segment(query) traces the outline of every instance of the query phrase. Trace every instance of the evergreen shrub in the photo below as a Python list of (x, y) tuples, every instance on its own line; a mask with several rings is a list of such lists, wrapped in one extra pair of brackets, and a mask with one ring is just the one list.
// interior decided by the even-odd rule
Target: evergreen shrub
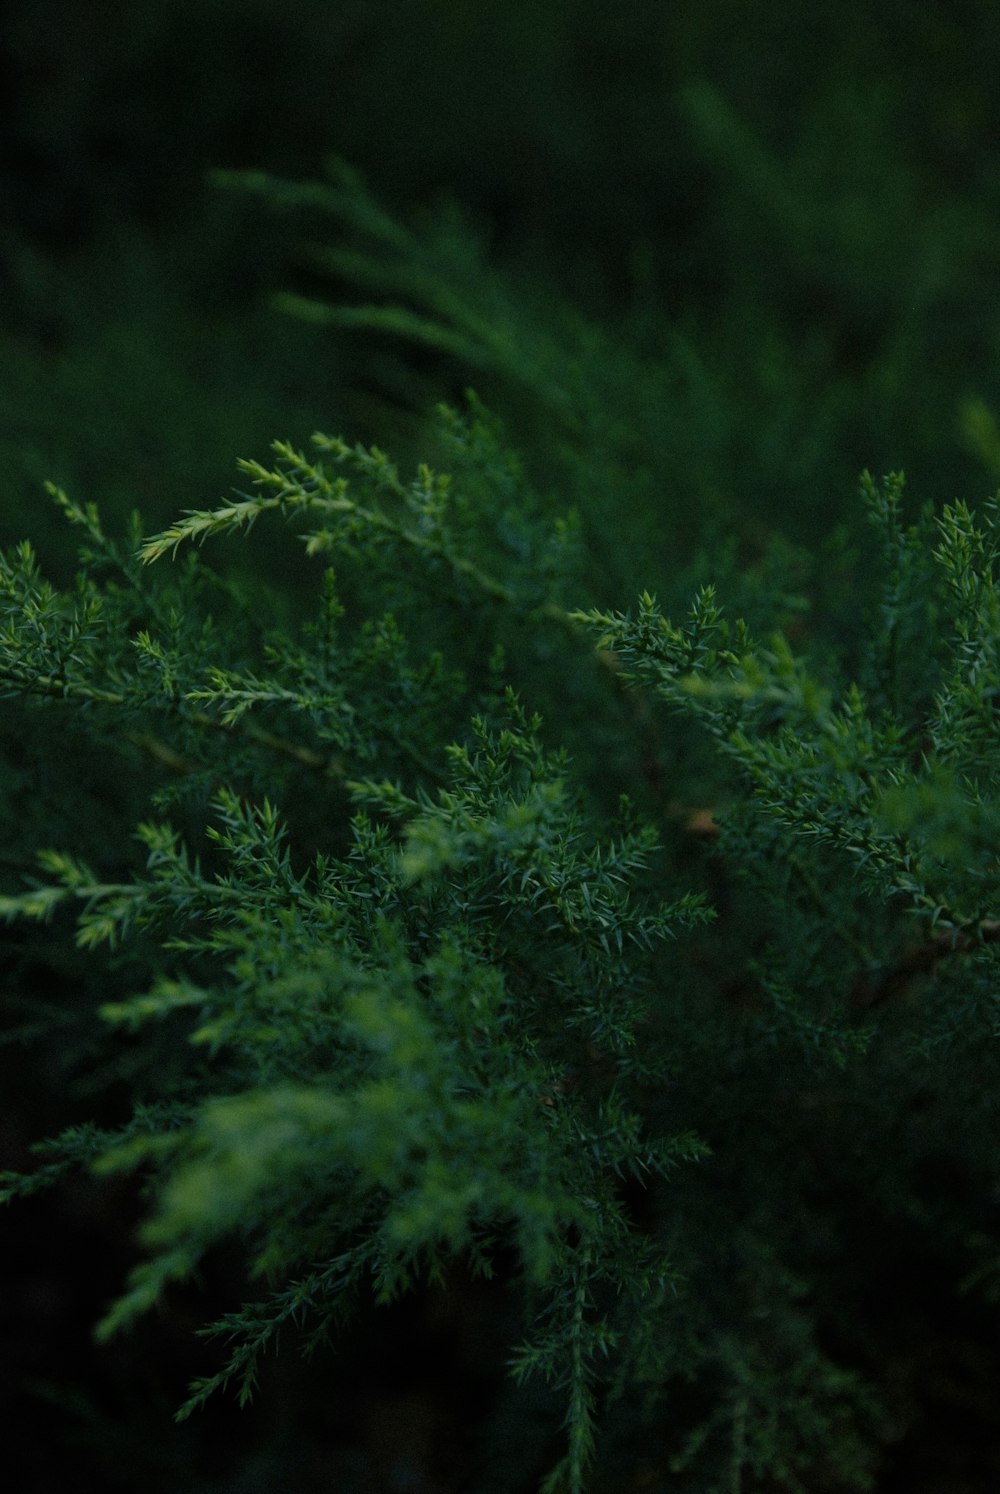
[[(76, 1124), (38, 1147), (38, 1167), (3, 1181), (9, 1199), (84, 1167), (143, 1178), (142, 1258), (96, 1330), (102, 1339), (125, 1329), (234, 1239), (246, 1264), (239, 1298), (204, 1330), (227, 1346), (220, 1366), (192, 1385), (182, 1417), (225, 1388), (248, 1402), (282, 1334), (312, 1352), (365, 1300), (387, 1303), (462, 1268), (518, 1290), (524, 1332), (508, 1349), (514, 1380), (549, 1385), (565, 1426), (558, 1454), (539, 1437), (539, 1477), (548, 1491), (606, 1488), (669, 1486), (703, 1489), (875, 1489), (886, 1448), (919, 1414), (893, 1312), (921, 1312), (924, 1287), (995, 1317), (998, 1275), (996, 1147), (1000, 636), (1000, 503), (908, 514), (902, 477), (862, 478), (856, 521), (824, 559), (858, 581), (846, 603), (799, 551), (726, 538), (726, 512), (711, 512), (685, 552), (719, 563), (672, 621), (649, 592), (616, 603), (620, 571), (641, 589), (641, 534), (656, 527), (643, 476), (635, 512), (609, 504), (602, 471), (625, 493), (626, 410), (612, 410), (605, 340), (558, 383), (558, 345), (525, 341), (499, 302), (499, 321), (478, 327), (485, 360), (550, 396), (543, 418), (560, 444), (542, 489), (480, 399), (439, 409), (426, 440), (435, 460), (406, 475), (383, 451), (323, 435), (240, 464), (244, 490), (151, 536), (107, 534), (96, 506), (51, 489), (82, 544), (75, 583), (51, 585), (27, 540), (2, 559), (0, 663), (8, 739), (61, 744), (8, 782), (6, 813), (34, 805), (8, 853), (0, 910), (37, 969), (59, 970), (51, 1023), (76, 1022), (82, 1054), (131, 1098), (121, 1121)], [(304, 544), (293, 596), (267, 583), (290, 530)], [(212, 567), (225, 542), (268, 547), (253, 570)], [(633, 363), (639, 415), (661, 395)], [(471, 312), (455, 303), (451, 326), (466, 335)], [(553, 499), (561, 470), (576, 512)], [(35, 872), (18, 863), (34, 837)]]

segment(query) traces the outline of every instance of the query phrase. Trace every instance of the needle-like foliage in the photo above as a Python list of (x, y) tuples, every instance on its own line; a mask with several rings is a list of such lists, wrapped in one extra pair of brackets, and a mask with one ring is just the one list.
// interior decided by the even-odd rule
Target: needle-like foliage
[[(1000, 507), (955, 505), (906, 524), (902, 477), (861, 481), (863, 545), (877, 549), (881, 582), (860, 604), (850, 648), (798, 603), (792, 638), (788, 587), (774, 583), (769, 629), (765, 583), (750, 588), (755, 626), (728, 615), (724, 594), (705, 584), (677, 623), (645, 592), (630, 612), (590, 605), (595, 554), (587, 524), (547, 513), (493, 419), (474, 397), (465, 413), (439, 410), (436, 441), (453, 466), (404, 476), (385, 453), (316, 434), (310, 451), (277, 441), (270, 462), (242, 461), (245, 490), (148, 538), (109, 539), (95, 506), (52, 494), (84, 541), (75, 585), (50, 584), (28, 542), (0, 561), (0, 687), (17, 719), (117, 763), (148, 801), (137, 826), (121, 818), (134, 791), (107, 800), (118, 835), (88, 845), (67, 816), (68, 837), (7, 878), (0, 915), (59, 944), (72, 918), (80, 961), (104, 970), (102, 995), (77, 977), (88, 1042), (134, 1099), (121, 1125), (75, 1125), (41, 1147), (37, 1171), (4, 1179), (4, 1196), (30, 1193), (80, 1167), (144, 1178), (141, 1258), (97, 1330), (112, 1336), (192, 1279), (220, 1245), (240, 1250), (243, 1298), (205, 1329), (228, 1346), (222, 1365), (193, 1384), (182, 1417), (228, 1385), (248, 1402), (282, 1333), (309, 1350), (335, 1338), (360, 1302), (388, 1303), (463, 1268), (518, 1288), (523, 1328), (507, 1347), (514, 1380), (547, 1386), (564, 1439), (543, 1477), (546, 1491), (601, 1487), (600, 1426), (643, 1416), (671, 1468), (695, 1489), (871, 1489), (891, 1413), (853, 1259), (859, 1211), (885, 1231), (922, 1231), (985, 1298), (996, 1274), (994, 1109), (998, 1083)], [(230, 538), (280, 546), (290, 531), (301, 545), (299, 584), (290, 600), (212, 564)], [(941, 1157), (958, 1159), (952, 1198), (929, 1197), (925, 1173)], [(42, 764), (49, 804), (59, 803), (61, 756)]]

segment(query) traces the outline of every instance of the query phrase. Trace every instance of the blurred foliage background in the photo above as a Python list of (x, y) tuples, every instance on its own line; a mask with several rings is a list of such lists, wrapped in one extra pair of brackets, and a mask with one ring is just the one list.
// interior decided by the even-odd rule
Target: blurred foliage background
[[(849, 0), (835, 8), (746, 0), (686, 4), (455, 0), (90, 0), (36, 0), (5, 19), (0, 65), (0, 542), (31, 537), (55, 581), (71, 575), (76, 545), (41, 488), (46, 478), (99, 505), (110, 531), (138, 507), (147, 534), (231, 488), (236, 456), (263, 457), (273, 436), (304, 442), (314, 428), (378, 444), (402, 459), (425, 455), (427, 411), (472, 384), (504, 420), (538, 491), (592, 526), (590, 590), (598, 602), (623, 607), (645, 586), (671, 604), (726, 568), (742, 601), (784, 585), (826, 599), (833, 648), (864, 590), (865, 553), (847, 542), (859, 470), (907, 469), (914, 503), (982, 499), (1000, 482), (1000, 94), (996, 87), (1000, 16), (990, 0)], [(92, 1353), (86, 1332), (128, 1259), (128, 1198), (85, 1184), (3, 1220), (9, 1260), (7, 1395), (20, 1412), (21, 1489), (56, 1487), (72, 1461), (74, 1489), (329, 1489), (332, 1444), (340, 1448), (336, 1488), (437, 1491), (459, 1487), (442, 1448), (461, 1441), (468, 1400), (493, 1404), (490, 1435), (506, 1446), (512, 1410), (498, 1389), (489, 1344), (504, 1336), (498, 1308), (459, 1293), (487, 1345), (438, 1301), (406, 1309), (344, 1350), (360, 1385), (330, 1414), (299, 1372), (284, 1364), (252, 1424), (225, 1410), (174, 1433), (165, 1418), (192, 1369), (183, 1305), (144, 1342)], [(113, 782), (70, 730), (58, 742), (3, 705), (0, 861), (11, 874), (40, 843), (115, 859), (108, 828), (145, 812), (141, 771)], [(27, 1165), (30, 1140), (93, 1109), (81, 1030), (32, 1050), (9, 1044), (3, 1060), (5, 1166)], [(357, 210), (289, 209), (220, 185), (213, 172), (256, 169), (304, 181), (322, 178), (332, 157), (357, 170), (393, 219), (412, 226), (422, 281)], [(366, 318), (288, 315), (317, 302), (357, 304), (360, 298), (445, 315), (442, 286), (487, 317), (495, 335), (478, 341), (459, 316), (454, 342), (437, 346)], [(95, 980), (20, 932), (5, 943), (12, 985), (53, 1003), (60, 984)], [(57, 749), (80, 788), (72, 803), (47, 797), (39, 764)], [(521, 1487), (484, 1454), (481, 1494)], [(440, 1385), (413, 1369), (441, 1347)], [(894, 1489), (920, 1486), (901, 1451)]]
[[(907, 467), (926, 498), (974, 497), (996, 477), (997, 302), (1000, 108), (990, 65), (999, 22), (986, 0), (927, 6), (849, 3), (835, 13), (765, 3), (625, 4), (612, 24), (595, 0), (552, 6), (526, 1), (369, 0), (330, 7), (319, 0), (150, 0), (142, 6), (40, 0), (7, 24), (2, 187), (4, 532), (19, 537), (43, 476), (142, 510), (150, 526), (231, 482), (233, 456), (318, 420), (394, 448), (393, 392), (390, 352), (294, 324), (269, 308), (268, 295), (309, 274), (304, 249), (310, 225), (217, 190), (207, 172), (242, 166), (311, 179), (334, 153), (366, 176), (379, 200), (406, 217), (459, 203), (492, 265), (601, 322), (644, 359), (668, 358), (679, 387), (665, 391), (659, 419), (679, 445), (668, 505), (692, 504), (713, 487), (761, 521), (815, 536), (842, 516), (860, 468)], [(445, 394), (463, 388), (468, 369), (432, 366)], [(697, 405), (697, 432), (680, 418)]]

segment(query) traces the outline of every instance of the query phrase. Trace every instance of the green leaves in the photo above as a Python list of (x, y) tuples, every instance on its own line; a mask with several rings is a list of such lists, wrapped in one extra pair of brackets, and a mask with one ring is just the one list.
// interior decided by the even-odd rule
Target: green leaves
[[(827, 1426), (858, 1391), (788, 1314), (759, 1346), (753, 1294), (730, 1259), (735, 1209), (793, 1302), (781, 1248), (795, 1254), (800, 1173), (849, 1179), (857, 1144), (821, 1117), (864, 1106), (871, 1074), (909, 1094), (904, 1064), (996, 1031), (998, 777), (994, 701), (1000, 697), (995, 512), (980, 520), (960, 504), (906, 529), (901, 478), (861, 485), (885, 569), (857, 682), (819, 645), (782, 588), (775, 604), (801, 628), (796, 642), (774, 630), (759, 643), (704, 584), (679, 624), (645, 591), (633, 612), (564, 609), (560, 596), (573, 567), (574, 522), (544, 523), (496, 424), (473, 398), (465, 415), (438, 413), (454, 474), (420, 465), (408, 480), (383, 451), (316, 436), (316, 458), (277, 442), (274, 464), (241, 463), (256, 493), (185, 517), (140, 548), (147, 563), (279, 514), (305, 538), (299, 618), (285, 627), (264, 616), (262, 598), (208, 569), (199, 551), (162, 573), (107, 540), (95, 509), (55, 496), (88, 541), (77, 586), (62, 593), (45, 581), (29, 545), (3, 560), (0, 679), (25, 701), (72, 708), (114, 748), (149, 757), (153, 806), (110, 876), (79, 855), (50, 849), (19, 889), (0, 894), (0, 918), (42, 921), (72, 912), (78, 945), (128, 973), (95, 1003), (112, 1055), (153, 1054), (132, 1118), (115, 1131), (67, 1131), (28, 1179), (4, 1178), (4, 1197), (56, 1180), (67, 1164), (145, 1175), (142, 1259), (98, 1328), (103, 1338), (129, 1325), (223, 1241), (237, 1241), (246, 1263), (245, 1302), (206, 1330), (231, 1341), (224, 1367), (194, 1384), (182, 1415), (231, 1382), (251, 1396), (260, 1358), (287, 1325), (318, 1344), (365, 1290), (384, 1303), (463, 1260), (486, 1276), (506, 1259), (532, 1325), (511, 1362), (516, 1379), (538, 1376), (563, 1398), (567, 1451), (545, 1486), (582, 1492), (595, 1457), (599, 1408), (610, 1386), (630, 1395), (689, 1371), (728, 1378), (722, 1406), (676, 1455), (684, 1468), (732, 1423), (742, 1465), (795, 1489), (805, 1428)], [(663, 768), (670, 794), (646, 793), (661, 825), (646, 824), (602, 771), (585, 778), (551, 723), (520, 703), (515, 668), (556, 701), (612, 707)], [(682, 804), (685, 739), (653, 707), (618, 705), (619, 684), (639, 685), (698, 736), (699, 781), (718, 785), (719, 802)], [(900, 997), (931, 985), (949, 994), (924, 1030)], [(710, 862), (683, 828), (711, 818)], [(769, 1418), (768, 1386), (795, 1401), (787, 1418)], [(602, 662), (588, 677), (587, 634)]]
[[(350, 447), (343, 440), (316, 433), (312, 445), (335, 466), (343, 466), (371, 497), (367, 502), (353, 495), (351, 477), (333, 476), (322, 461), (312, 461), (288, 442), (274, 441), (275, 466), (244, 460), (237, 464), (262, 495), (233, 498), (214, 510), (189, 511), (183, 519), (141, 545), (139, 555), (146, 564), (175, 552), (183, 542), (203, 543), (209, 537), (250, 529), (263, 514), (274, 512), (291, 521), (304, 517), (319, 525), (303, 533), (308, 556), (337, 552), (370, 556), (406, 551), (421, 561), (440, 561), (453, 575), (490, 601), (509, 604), (518, 600), (518, 591), (485, 570), (460, 548), (452, 523), (451, 478), (422, 464), (412, 482), (403, 483), (394, 464), (377, 448)], [(443, 412), (442, 421), (454, 425), (453, 412)]]
[[(552, 1296), (553, 1345), (577, 1343), (562, 1319), (562, 1284), (581, 1235), (600, 1278), (611, 1282), (630, 1229), (616, 1194), (626, 1178), (644, 1179), (702, 1154), (695, 1138), (654, 1137), (628, 1101), (628, 1059), (646, 1017), (648, 965), (664, 942), (708, 916), (696, 896), (658, 907), (633, 892), (656, 847), (653, 832), (632, 826), (612, 838), (594, 832), (571, 785), (567, 758), (542, 748), (539, 728), (510, 690), (490, 721), (474, 718), (469, 745), (453, 743), (443, 756), (447, 787), (409, 792), (387, 781), (353, 779), (346, 785), (357, 807), (346, 849), (297, 862), (283, 817), (268, 797), (256, 804), (227, 786), (216, 792), (201, 856), (167, 823), (145, 821), (136, 834), (146, 852), (146, 873), (125, 884), (101, 884), (82, 862), (49, 852), (43, 866), (58, 883), (6, 901), (4, 912), (42, 916), (60, 901), (79, 903), (78, 943), (122, 943), (136, 928), (156, 932), (164, 958), (178, 966), (138, 995), (101, 1005), (109, 1026), (140, 1037), (154, 1022), (187, 1028), (194, 1085), (184, 1117), (165, 1133), (128, 1131), (105, 1142), (101, 1170), (149, 1169), (156, 1181), (142, 1239), (146, 1255), (98, 1328), (105, 1338), (151, 1307), (172, 1282), (189, 1279), (205, 1252), (230, 1234), (243, 1238), (254, 1277), (313, 1282), (294, 1302), (284, 1290), (226, 1321), (236, 1340), (226, 1370), (193, 1390), (193, 1403), (234, 1376), (250, 1394), (257, 1357), (289, 1314), (321, 1323), (342, 1311), (337, 1294), (366, 1272), (383, 1301), (465, 1253), (487, 1270), (497, 1242), (513, 1245), (531, 1289)], [(581, 1471), (590, 1457), (592, 1396), (558, 1372), (568, 1392), (573, 1464)], [(290, 695), (243, 675), (245, 712), (289, 704)], [(305, 655), (271, 650), (276, 680), (302, 673)], [(234, 691), (234, 677), (217, 670), (208, 675), (220, 697)], [(353, 1264), (341, 1274), (314, 1267), (333, 1258)], [(327, 709), (300, 688), (302, 710)], [(335, 652), (328, 668), (351, 674)]]
[[(708, 729), (748, 783), (760, 813), (781, 829), (789, 858), (803, 842), (846, 852), (860, 884), (882, 898), (903, 897), (912, 909), (961, 926), (990, 907), (971, 825), (992, 823), (990, 803), (1000, 787), (994, 769), (999, 621), (995, 572), (994, 506), (989, 506), (984, 528), (962, 503), (946, 509), (937, 523), (935, 591), (926, 577), (927, 525), (904, 531), (901, 523), (902, 477), (892, 475), (880, 489), (866, 473), (861, 489), (869, 517), (881, 529), (888, 573), (870, 658), (883, 661), (873, 703), (855, 683), (844, 687), (827, 681), (778, 634), (764, 648), (753, 643), (742, 624), (726, 622), (709, 587), (699, 593), (684, 626), (671, 625), (645, 593), (634, 615), (590, 613), (585, 620), (634, 680), (650, 683), (658, 696)], [(952, 877), (949, 893), (917, 842), (944, 844), (927, 832), (946, 815), (952, 826), (947, 857), (963, 882), (980, 882), (972, 905)], [(915, 671), (907, 654), (925, 646), (927, 622), (934, 614), (950, 623), (938, 638), (940, 688), (930, 700), (926, 670)], [(947, 775), (955, 807), (945, 811), (941, 774)], [(923, 582), (920, 626), (913, 617), (918, 581)], [(927, 743), (923, 759), (914, 760), (914, 742)]]

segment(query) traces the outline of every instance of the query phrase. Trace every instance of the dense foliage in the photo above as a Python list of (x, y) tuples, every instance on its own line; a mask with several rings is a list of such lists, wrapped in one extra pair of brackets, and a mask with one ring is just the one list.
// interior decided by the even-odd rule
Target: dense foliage
[[(11, 48), (29, 82), (1, 169), (21, 219), (0, 241), (4, 499), (0, 523), (0, 907), (4, 945), (5, 1212), (31, 1345), (17, 1393), (87, 1451), (72, 1475), (80, 1489), (524, 1490), (977, 1491), (1000, 1476), (996, 1114), (998, 527), (998, 223), (991, 9), (850, 5), (827, 18), (746, 4), (632, 7), (616, 29), (597, 5), (351, 4), (157, 0), (104, 31), (103, 10), (48, 0), (12, 25)], [(33, 1441), (23, 1487), (55, 1483), (48, 1436)], [(200, 100), (179, 129), (163, 127), (175, 98)], [(216, 501), (239, 451), (240, 492)]]
[[(76, 1125), (42, 1148), (43, 1165), (7, 1191), (29, 1191), (86, 1161), (100, 1173), (141, 1167), (148, 1181), (143, 1257), (98, 1333), (124, 1328), (231, 1234), (246, 1251), (246, 1298), (210, 1328), (232, 1344), (221, 1368), (194, 1385), (182, 1415), (233, 1380), (250, 1397), (264, 1352), (291, 1325), (307, 1349), (327, 1338), (360, 1292), (386, 1302), (462, 1261), (519, 1283), (528, 1317), (510, 1362), (518, 1379), (540, 1374), (563, 1395), (567, 1448), (545, 1486), (581, 1491), (593, 1456), (598, 1405), (646, 1387), (656, 1403), (680, 1377), (703, 1384), (705, 1416), (677, 1432), (673, 1468), (699, 1469), (699, 1488), (746, 1476), (788, 1489), (870, 1487), (887, 1386), (866, 1384), (867, 1344), (842, 1236), (864, 1216), (947, 1236), (969, 1271), (988, 1283), (997, 1267), (989, 1220), (997, 1182), (987, 1120), (996, 1090), (996, 701), (1000, 688), (997, 510), (955, 506), (906, 528), (899, 477), (861, 485), (883, 572), (857, 671), (776, 631), (762, 645), (702, 587), (676, 626), (646, 593), (628, 614), (565, 607), (584, 569), (571, 525), (546, 525), (494, 423), (473, 399), (466, 414), (439, 414), (453, 470), (402, 477), (384, 454), (316, 435), (311, 456), (279, 441), (272, 464), (241, 462), (249, 489), (140, 543), (107, 538), (95, 507), (52, 495), (86, 539), (74, 588), (53, 588), (26, 542), (4, 560), (3, 688), (29, 711), (71, 718), (107, 752), (146, 759), (155, 817), (137, 826), (139, 854), (96, 869), (72, 851), (43, 849), (40, 879), (0, 903), (7, 918), (74, 920), (81, 951), (131, 949), (130, 994), (98, 1006), (111, 1032), (136, 1033), (133, 1113), (119, 1126)], [(622, 704), (623, 684), (644, 686), (660, 773), (674, 775), (675, 714), (698, 731), (709, 802), (686, 801), (682, 778), (658, 807), (675, 821), (673, 862), (609, 773), (582, 772), (517, 697), (550, 675), (636, 737)], [(305, 540), (299, 618), (275, 629), (257, 590), (226, 581), (189, 545), (284, 519)], [(961, 1206), (928, 1196), (920, 1173), (944, 1146), (961, 1167)], [(679, 849), (698, 829), (711, 840), (711, 862)]]

